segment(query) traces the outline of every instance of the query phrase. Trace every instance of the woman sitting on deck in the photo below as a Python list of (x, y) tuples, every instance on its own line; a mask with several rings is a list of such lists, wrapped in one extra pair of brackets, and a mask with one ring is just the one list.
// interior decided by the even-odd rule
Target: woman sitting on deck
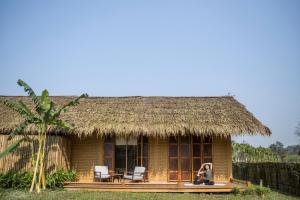
[[(204, 183), (206, 185), (214, 185), (214, 182), (212, 180), (212, 163), (204, 163), (199, 170), (195, 179), (194, 182), (195, 185)], [(204, 176), (204, 178), (202, 179), (200, 179), (200, 175), (203, 174)]]

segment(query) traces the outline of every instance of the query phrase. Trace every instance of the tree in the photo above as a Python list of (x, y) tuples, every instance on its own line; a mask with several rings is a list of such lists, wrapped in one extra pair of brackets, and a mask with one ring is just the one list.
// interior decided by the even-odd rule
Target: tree
[(282, 143), (278, 141), (276, 141), (276, 143), (270, 145), (269, 148), (276, 154), (280, 156), (281, 160), (283, 160), (286, 155), (286, 151), (285, 151), (283, 143)]
[(41, 96), (37, 96), (30, 86), (23, 81), (19, 79), (17, 83), (20, 86), (24, 88), (24, 90), (32, 100), (34, 104), (34, 110), (32, 111), (24, 102), (20, 101), (14, 101), (4, 100), (2, 103), (8, 107), (19, 113), (24, 119), (24, 121), (18, 125), (16, 127), (10, 134), (9, 139), (11, 139), (17, 135), (23, 136), (0, 154), (0, 158), (5, 156), (10, 153), (16, 150), (22, 142), (27, 141), (33, 144), (33, 140), (29, 136), (29, 134), (24, 132), (24, 130), (27, 126), (31, 124), (35, 127), (37, 131), (38, 151), (35, 153), (33, 149), (33, 145), (31, 145), (33, 154), (33, 161), (34, 165), (33, 172), (33, 177), (30, 189), (31, 193), (35, 188), (38, 193), (42, 190), (41, 189), (45, 189), (46, 185), (45, 180), (45, 153), (47, 136), (49, 133), (49, 127), (56, 127), (62, 129), (69, 129), (73, 128), (73, 125), (61, 119), (60, 115), (65, 112), (71, 107), (79, 104), (79, 100), (88, 96), (87, 94), (83, 94), (66, 104), (60, 108), (56, 108), (55, 103), (50, 99), (49, 94), (47, 90), (43, 90)]
[[(295, 135), (299, 137), (299, 143), (300, 141), (300, 121), (297, 126), (295, 131)], [(300, 153), (300, 152), (299, 151), (299, 153)]]
[(233, 162), (278, 162), (278, 156), (273, 153), (271, 149), (262, 147), (254, 147), (251, 145), (244, 142), (242, 143), (237, 143), (233, 142), (232, 145), (232, 150), (233, 148), (232, 155)]

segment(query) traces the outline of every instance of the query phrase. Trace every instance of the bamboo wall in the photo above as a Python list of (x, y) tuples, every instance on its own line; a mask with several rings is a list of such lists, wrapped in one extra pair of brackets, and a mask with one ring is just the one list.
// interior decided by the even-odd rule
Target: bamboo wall
[[(70, 148), (69, 150), (70, 144), (68, 138), (61, 136), (52, 135), (47, 137), (47, 150), (48, 154), (46, 155), (47, 163), (46, 167), (48, 172), (51, 172), (61, 168), (70, 169)], [(0, 172), (15, 171), (28, 171), (32, 169), (32, 163), (31, 158), (32, 154), (30, 145), (26, 142), (23, 142), (18, 149), (14, 152), (1, 159), (0, 160)], [(13, 140), (8, 141), (8, 135), (0, 135), (0, 152), (4, 151), (8, 146), (16, 141), (20, 136), (16, 136)], [(37, 142), (35, 142), (35, 151), (37, 151)], [(30, 136), (33, 138), (36, 136)]]
[(213, 148), (212, 152), (213, 160), (213, 173), (214, 181), (229, 181), (232, 176), (232, 166), (231, 143), (231, 139), (229, 138), (227, 139), (218, 137), (214, 137), (213, 140), (212, 148)]
[(269, 162), (271, 163), (234, 163), (234, 178), (239, 179), (250, 181), (253, 183), (258, 184), (260, 183), (260, 179), (262, 179), (264, 185), (283, 192), (292, 194), (300, 196), (300, 163), (275, 163)]
[(80, 182), (91, 182), (93, 181), (94, 173), (94, 166), (97, 165), (103, 165), (104, 163), (104, 140), (105, 139), (94, 136), (90, 136), (85, 138), (72, 137), (71, 141), (71, 163), (72, 169), (76, 170)]
[[(98, 138), (95, 136), (91, 136), (86, 138), (71, 137), (71, 168), (77, 171), (79, 177), (79, 181), (84, 182), (89, 182), (93, 181), (93, 175), (95, 165), (104, 165), (104, 138)], [(169, 149), (168, 138), (156, 138), (150, 137), (149, 140), (148, 169), (148, 174), (149, 182), (168, 182), (168, 163), (169, 159), (168, 157)], [(220, 138), (214, 137), (212, 146), (213, 171), (215, 181), (228, 181), (232, 176), (231, 147), (231, 142), (230, 138), (226, 139), (224, 138)]]
[(150, 149), (149, 154), (149, 181), (152, 182), (167, 182), (168, 180), (168, 153), (169, 149), (168, 144), (168, 138), (163, 139), (159, 138), (149, 138)]

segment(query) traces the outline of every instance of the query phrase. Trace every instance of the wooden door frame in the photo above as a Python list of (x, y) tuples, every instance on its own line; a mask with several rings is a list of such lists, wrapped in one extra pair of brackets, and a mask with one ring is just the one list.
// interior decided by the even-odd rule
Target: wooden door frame
[[(177, 141), (177, 169), (177, 180), (170, 180), (170, 136), (168, 139), (168, 160), (167, 181), (170, 182), (182, 182), (181, 173), (181, 160), (180, 151), (181, 137), (183, 136), (175, 136), (173, 137), (178, 138)], [(200, 144), (200, 160), (201, 164), (203, 164), (206, 157), (204, 157), (204, 145), (207, 144), (211, 144), (211, 154), (210, 159), (211, 157), (211, 162), (213, 162), (213, 136), (198, 136), (201, 137)], [(193, 135), (189, 135), (189, 148), (190, 168), (190, 178), (189, 182), (193, 180), (194, 171), (194, 159), (193, 154), (194, 156), (193, 147)], [(210, 137), (211, 141), (210, 143), (203, 142), (205, 137)], [(187, 181), (188, 180), (185, 180), (183, 181)]]
[[(103, 146), (104, 150), (103, 152), (104, 158), (103, 163), (105, 166), (105, 158), (106, 160), (105, 151), (105, 144), (112, 144), (112, 156), (111, 160), (112, 164), (112, 168), (111, 166), (112, 169), (109, 169), (109, 172), (114, 172), (115, 170), (115, 136), (105, 136), (104, 138), (104, 142)], [(106, 142), (106, 137), (112, 137), (112, 142)]]

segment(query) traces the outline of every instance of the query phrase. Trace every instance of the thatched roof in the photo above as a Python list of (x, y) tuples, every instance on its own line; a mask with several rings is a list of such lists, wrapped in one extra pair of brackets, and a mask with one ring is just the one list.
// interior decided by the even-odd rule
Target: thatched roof
[[(253, 134), (270, 135), (271, 131), (252, 115), (245, 107), (232, 97), (228, 96), (220, 97), (91, 97), (81, 100), (79, 105), (69, 110), (69, 112), (63, 114), (62, 118), (70, 122), (75, 124), (75, 129), (71, 131), (72, 134), (83, 135), (97, 134), (100, 135), (112, 133), (120, 135), (135, 135), (139, 134), (164, 136), (190, 133), (197, 135), (203, 135), (210, 134), (225, 136), (247, 134)], [(16, 124), (22, 122), (22, 118), (15, 112), (1, 104), (0, 107), (0, 132), (7, 133), (13, 129)], [(59, 97), (51, 97), (56, 104), (62, 105), (75, 97), (61, 96)], [(10, 97), (0, 96), (0, 99), (21, 100), (32, 105), (31, 100), (27, 97)], [(25, 131), (35, 131), (33, 126)], [(58, 132), (62, 130), (49, 130), (53, 132)]]

